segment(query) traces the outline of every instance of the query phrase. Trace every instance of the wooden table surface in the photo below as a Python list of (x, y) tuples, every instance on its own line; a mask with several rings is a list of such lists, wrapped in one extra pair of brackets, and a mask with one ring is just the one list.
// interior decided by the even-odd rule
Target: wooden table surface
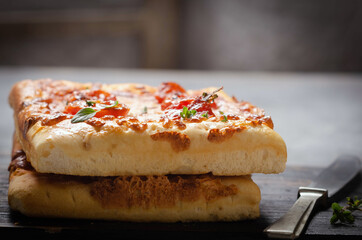
[[(56, 79), (64, 79), (83, 82), (98, 82), (113, 83), (130, 82), (145, 83), (156, 86), (165, 81), (176, 81), (186, 88), (201, 88), (209, 86), (224, 86), (225, 91), (240, 100), (247, 100), (262, 108), (271, 115), (275, 125), (275, 129), (285, 140), (288, 150), (288, 157), (287, 168), (295, 169), (299, 167), (319, 170), (328, 165), (338, 156), (342, 154), (352, 154), (362, 158), (362, 74), (310, 73), (259, 73), (237, 72), (169, 71), (135, 70), (63, 68), (20, 68), (0, 67), (0, 107), (2, 114), (0, 121), (0, 129), (2, 138), (0, 138), (0, 169), (3, 175), (9, 160), (13, 129), (12, 110), (8, 107), (7, 98), (11, 87), (14, 83), (23, 79), (51, 78)], [(280, 195), (280, 201), (291, 197)], [(291, 205), (295, 199), (288, 199)], [(357, 231), (351, 230), (351, 236)], [(307, 175), (311, 177), (315, 175)]]

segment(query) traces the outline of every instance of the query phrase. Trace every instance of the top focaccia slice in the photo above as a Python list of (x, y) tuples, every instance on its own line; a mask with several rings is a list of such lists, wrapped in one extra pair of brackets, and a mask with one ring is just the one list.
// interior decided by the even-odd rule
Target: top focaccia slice
[(154, 87), (140, 84), (100, 84), (90, 83), (84, 84), (67, 81), (56, 81), (48, 79), (24, 80), (14, 85), (8, 98), (14, 112), (16, 134), (27, 156), (28, 160), (37, 172), (87, 176), (155, 175), (178, 174), (202, 174), (210, 172), (215, 175), (244, 175), (254, 173), (278, 173), (284, 171), (287, 157), (286, 146), (283, 140), (273, 129), (273, 123), (270, 117), (265, 115), (264, 111), (245, 101), (240, 102), (228, 96), (220, 89), (213, 88), (186, 91), (176, 83), (164, 83), (158, 87)]

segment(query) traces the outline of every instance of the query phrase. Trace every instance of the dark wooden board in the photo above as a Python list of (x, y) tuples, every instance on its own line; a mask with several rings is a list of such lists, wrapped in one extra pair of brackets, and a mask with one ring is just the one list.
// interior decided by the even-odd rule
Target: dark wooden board
[[(266, 237), (261, 231), (280, 217), (292, 206), (296, 199), (298, 187), (308, 185), (321, 170), (317, 168), (295, 167), (288, 166), (285, 172), (281, 174), (266, 175), (262, 174), (254, 174), (253, 179), (260, 187), (262, 194), (262, 200), (260, 205), (261, 215), (259, 219), (238, 222), (196, 223), (137, 223), (110, 221), (30, 218), (10, 210), (7, 201), (8, 174), (6, 160), (1, 158), (0, 165), (0, 233), (15, 236), (22, 236), (42, 238), (63, 238), (67, 237), (78, 238), (103, 238), (157, 238), (188, 239), (192, 238), (225, 239), (262, 239)], [(332, 213), (331, 209), (325, 209), (316, 213), (304, 235), (301, 239), (362, 239), (362, 214), (357, 212), (355, 224), (350, 225), (330, 225), (329, 220)], [(345, 204), (344, 197), (357, 195), (362, 198), (362, 184), (359, 177), (350, 187), (341, 200), (340, 204)]]

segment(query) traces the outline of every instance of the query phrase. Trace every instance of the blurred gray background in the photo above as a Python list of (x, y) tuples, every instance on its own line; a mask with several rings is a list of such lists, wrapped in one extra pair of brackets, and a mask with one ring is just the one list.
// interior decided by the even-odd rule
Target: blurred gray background
[(101, 1), (91, 0), (62, 1), (32, 0), (2, 1), (0, 5), (0, 65), (11, 66), (56, 66), (167, 69), (228, 70), (265, 71), (362, 71), (362, 2), (355, 0), (344, 1), (322, 0), (288, 1), (284, 0), (189, 0), (182, 1), (170, 0), (105, 0)]

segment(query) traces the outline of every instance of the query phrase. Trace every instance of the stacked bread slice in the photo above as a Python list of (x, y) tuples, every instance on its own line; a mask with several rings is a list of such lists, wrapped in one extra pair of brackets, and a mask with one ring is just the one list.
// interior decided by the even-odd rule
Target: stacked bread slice
[[(10, 104), (14, 110), (15, 130), (9, 181), (8, 199), (11, 208), (28, 216), (97, 219), (146, 222), (151, 221), (172, 222), (183, 221), (233, 221), (259, 217), (260, 190), (251, 177), (251, 173), (278, 173), (284, 170), (287, 156), (285, 143), (273, 129), (273, 124), (263, 111), (247, 102), (239, 102), (219, 90), (217, 99), (208, 102), (203, 94), (216, 92), (211, 88), (198, 91), (181, 91), (169, 93), (178, 96), (165, 108), (165, 100), (160, 98), (164, 85), (158, 88), (139, 84), (88, 84), (42, 79), (21, 81), (14, 86), (9, 96)], [(72, 107), (87, 104), (88, 111), (94, 111), (93, 116), (86, 116), (79, 122), (73, 121), (80, 113), (72, 111)], [(212, 108), (201, 108), (193, 103), (200, 100), (204, 107), (216, 103)], [(183, 108), (171, 108), (187, 100)]]

